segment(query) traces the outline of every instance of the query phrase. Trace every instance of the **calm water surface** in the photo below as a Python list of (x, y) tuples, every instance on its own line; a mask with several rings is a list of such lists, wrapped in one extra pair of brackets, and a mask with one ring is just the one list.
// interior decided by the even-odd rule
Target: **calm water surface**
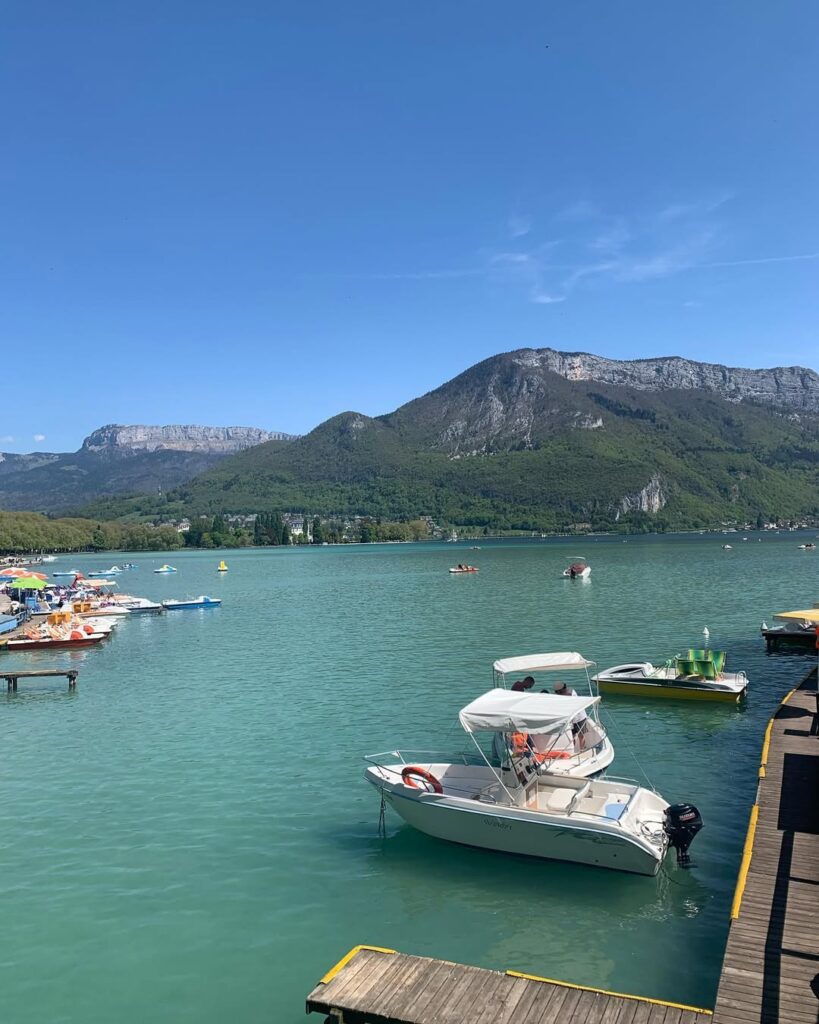
[[(419, 545), (228, 552), (229, 574), (217, 575), (218, 551), (173, 554), (178, 576), (153, 575), (166, 555), (132, 555), (140, 568), (119, 578), (123, 589), (157, 599), (211, 593), (224, 599), (222, 609), (129, 618), (110, 643), (75, 656), (0, 655), (2, 667), (59, 663), (82, 668), (76, 695), (53, 683), (23, 684), (17, 696), (0, 695), (3, 765), (0, 777), (1, 1020), (14, 1024), (302, 1021), (304, 996), (327, 967), (354, 944), (362, 943), (712, 1006), (765, 720), (811, 664), (806, 655), (766, 656), (757, 629), (772, 612), (817, 600), (818, 555), (797, 550), (800, 537), (751, 536), (724, 553), (723, 537), (487, 543), (476, 553), (464, 545)], [(386, 840), (377, 837), (378, 797), (362, 780), (362, 755), (396, 746), (462, 749), (456, 711), (490, 684), (494, 658), (551, 649), (577, 649), (603, 666), (637, 658), (663, 659), (700, 642), (706, 624), (714, 646), (729, 650), (729, 668), (746, 668), (753, 692), (745, 709), (610, 698), (606, 703), (619, 774), (637, 773), (633, 751), (667, 799), (696, 801), (706, 820), (688, 873), (671, 865), (657, 880), (460, 848), (416, 834), (389, 811)], [(590, 582), (565, 582), (558, 573), (578, 553), (594, 565)], [(106, 567), (112, 556), (65, 557), (53, 567)], [(451, 577), (445, 568), (468, 557), (482, 569), (477, 576)]]

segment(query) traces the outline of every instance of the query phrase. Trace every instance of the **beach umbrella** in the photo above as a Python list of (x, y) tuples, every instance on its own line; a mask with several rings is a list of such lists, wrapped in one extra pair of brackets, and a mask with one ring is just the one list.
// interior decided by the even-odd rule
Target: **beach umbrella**
[(0, 571), (0, 577), (7, 578), (17, 578), (21, 577), (38, 579), (43, 581), (47, 579), (46, 575), (34, 572), (30, 569), (19, 567), (8, 567)]
[(47, 583), (43, 580), (33, 576), (17, 578), (13, 581), (12, 586), (19, 589), (28, 590), (40, 590), (45, 589)]

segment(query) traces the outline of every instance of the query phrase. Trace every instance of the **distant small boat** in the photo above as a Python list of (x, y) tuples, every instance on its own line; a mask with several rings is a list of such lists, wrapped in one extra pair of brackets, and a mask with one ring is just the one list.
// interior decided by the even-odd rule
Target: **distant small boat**
[(65, 571), (55, 572), (51, 574), (54, 577), (75, 577), (80, 575), (79, 570), (71, 570)]
[(195, 598), (184, 601), (172, 600), (165, 600), (161, 603), (166, 610), (178, 610), (193, 609), (207, 607), (215, 607), (221, 605), (221, 599), (217, 599), (204, 595)]
[(173, 573), (178, 572), (176, 568), (166, 564), (159, 568), (154, 570), (153, 569), (154, 573)]
[(458, 566), (449, 568), (449, 573), (457, 574), (468, 573), (474, 573), (479, 571), (478, 567), (476, 567), (469, 565)]
[(800, 550), (813, 550), (816, 548), (816, 544), (811, 542), (799, 545)]
[(221, 560), (218, 566), (218, 571), (220, 572), (224, 572), (228, 571), (228, 567), (224, 560)]
[(588, 578), (591, 573), (591, 567), (582, 559), (577, 562), (573, 563), (563, 571), (562, 575), (564, 578), (577, 579)]
[(116, 575), (121, 573), (122, 569), (116, 565), (106, 570), (89, 571), (87, 574), (88, 578), (106, 578), (111, 575)]
[(732, 548), (733, 547), (729, 544), (725, 544), (722, 546), (723, 550), (731, 550)]

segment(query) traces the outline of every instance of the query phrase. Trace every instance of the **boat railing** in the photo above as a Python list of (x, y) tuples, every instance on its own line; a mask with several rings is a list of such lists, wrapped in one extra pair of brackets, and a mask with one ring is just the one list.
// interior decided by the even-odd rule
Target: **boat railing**
[(414, 749), (410, 750), (393, 750), (364, 756), (364, 760), (380, 767), (385, 767), (385, 762), (398, 761), (404, 766), (420, 762), (428, 764), (433, 763), (458, 764), (480, 766), (486, 766), (486, 761), (478, 754), (465, 751), (458, 753), (450, 751)]

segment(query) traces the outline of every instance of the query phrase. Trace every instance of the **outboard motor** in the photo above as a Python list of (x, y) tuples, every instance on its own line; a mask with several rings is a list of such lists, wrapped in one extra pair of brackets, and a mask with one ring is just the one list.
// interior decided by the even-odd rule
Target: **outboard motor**
[(703, 820), (698, 810), (693, 804), (681, 803), (668, 806), (665, 812), (664, 829), (669, 839), (670, 845), (675, 848), (677, 855), (677, 863), (681, 866), (688, 866), (690, 861), (688, 850), (694, 839), (703, 826)]

